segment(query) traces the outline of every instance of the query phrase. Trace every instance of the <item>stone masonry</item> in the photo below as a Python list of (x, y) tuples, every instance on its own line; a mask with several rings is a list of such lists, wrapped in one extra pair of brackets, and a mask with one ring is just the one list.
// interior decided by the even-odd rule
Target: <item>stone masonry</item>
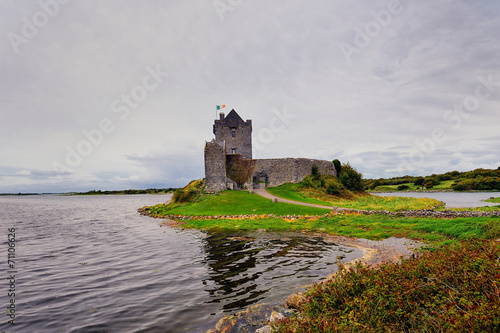
[[(256, 159), (256, 168), (254, 172), (254, 177), (259, 178), (264, 177), (266, 186), (275, 187), (289, 182), (294, 183), (300, 182), (306, 176), (311, 174), (313, 165), (317, 166), (321, 174), (332, 175), (336, 175), (336, 171), (332, 162), (328, 161), (302, 158), (284, 158), (280, 159)], [(262, 179), (253, 179), (254, 184)]]
[(210, 142), (206, 143), (204, 155), (205, 159), (205, 174), (206, 184), (205, 188), (206, 192), (212, 193), (216, 193), (222, 191), (226, 189), (226, 165), (224, 143), (221, 147), (214, 139)]
[(311, 175), (313, 164), (317, 166), (321, 174), (336, 176), (336, 171), (332, 162), (323, 160), (300, 158), (258, 159), (252, 159), (252, 124), (250, 119), (245, 121), (233, 110), (226, 116), (222, 112), (219, 119), (214, 122), (213, 130), (216, 138), (205, 144), (205, 166), (206, 192), (215, 193), (231, 188), (235, 189), (237, 187), (257, 188), (261, 186), (278, 186), (283, 184), (300, 182), (307, 175)]

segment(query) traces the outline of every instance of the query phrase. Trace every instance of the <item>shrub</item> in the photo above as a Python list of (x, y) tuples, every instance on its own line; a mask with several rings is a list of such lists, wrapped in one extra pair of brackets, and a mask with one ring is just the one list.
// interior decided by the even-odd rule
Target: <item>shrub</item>
[(374, 189), (379, 186), (381, 185), (381, 184), (380, 180), (376, 179), (378, 180), (375, 180), (371, 182), (370, 181), (369, 187), (370, 189)]
[(327, 194), (334, 195), (340, 195), (344, 189), (344, 188), (341, 183), (334, 179), (332, 179), (325, 182), (326, 192)]
[(314, 164), (312, 167), (311, 174), (315, 179), (319, 178), (320, 174), (318, 166)]
[(183, 203), (196, 201), (201, 194), (203, 190), (205, 184), (204, 180), (194, 180), (196, 181), (191, 181), (188, 185), (181, 189), (177, 189), (174, 194), (171, 202), (175, 204), (178, 203)]
[(426, 179), (422, 177), (419, 177), (414, 181), (414, 185), (418, 186), (421, 185), (419, 186), (423, 185), (423, 184), (425, 180)]
[(337, 175), (338, 176), (339, 176), (342, 168), (341, 162), (337, 159), (335, 159), (331, 162), (333, 162)]
[(429, 189), (433, 187), (434, 187), (434, 182), (431, 180), (426, 180), (422, 185), (424, 188)]
[(345, 188), (346, 188), (353, 191), (363, 191), (362, 176), (362, 174), (357, 172), (349, 163), (342, 165), (342, 170), (339, 176), (339, 180)]
[(406, 190), (410, 188), (408, 185), (400, 185), (396, 188), (401, 191)]
[(304, 177), (304, 178), (299, 184), (300, 187), (305, 188), (321, 189), (321, 184), (320, 180), (315, 178), (311, 175), (308, 175)]

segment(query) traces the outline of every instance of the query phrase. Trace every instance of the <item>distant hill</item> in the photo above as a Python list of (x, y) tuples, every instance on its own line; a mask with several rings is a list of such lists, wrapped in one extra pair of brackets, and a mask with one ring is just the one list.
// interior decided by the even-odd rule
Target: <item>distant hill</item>
[(432, 190), (455, 191), (500, 191), (500, 167), (497, 169), (477, 169), (465, 172), (453, 171), (442, 174), (434, 174), (427, 176), (411, 176), (395, 177), (386, 179), (382, 178), (378, 179), (364, 179), (363, 183), (366, 190), (378, 192), (391, 191), (419, 191)]

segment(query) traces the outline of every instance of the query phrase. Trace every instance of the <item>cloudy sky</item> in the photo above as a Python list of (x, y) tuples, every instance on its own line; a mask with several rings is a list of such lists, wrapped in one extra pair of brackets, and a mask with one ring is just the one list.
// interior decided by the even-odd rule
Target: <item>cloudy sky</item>
[(349, 162), (367, 178), (419, 175), (478, 168), (500, 167), (500, 1), (428, 1), (406, 0), (395, 1), (221, 0), (39, 0), (0, 0), (0, 192), (52, 192), (184, 186), (189, 180), (203, 178), (203, 144), (213, 138), (212, 127), (218, 104), (226, 104), (226, 114), (234, 108), (243, 119), (253, 120), (254, 158), (306, 157)]

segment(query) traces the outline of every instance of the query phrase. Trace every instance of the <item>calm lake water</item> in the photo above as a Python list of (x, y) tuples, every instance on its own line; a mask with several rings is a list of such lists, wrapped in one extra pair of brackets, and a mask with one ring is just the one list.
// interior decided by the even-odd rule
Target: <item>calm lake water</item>
[(418, 192), (392, 192), (388, 193), (371, 193), (380, 196), (394, 196), (437, 199), (444, 202), (447, 208), (468, 208), (499, 205), (497, 203), (491, 203), (482, 201), (494, 197), (500, 197), (500, 192), (430, 192), (426, 193)]
[[(7, 325), (8, 316), (2, 311), (0, 331), (17, 332), (203, 332), (213, 327), (222, 316), (238, 311), (258, 302), (279, 302), (302, 285), (319, 281), (336, 271), (335, 261), (340, 256), (349, 261), (362, 255), (360, 250), (326, 243), (320, 239), (291, 233), (209, 234), (194, 230), (182, 230), (159, 226), (161, 220), (138, 215), (137, 208), (164, 202), (170, 197), (165, 195), (109, 196), (59, 196), (41, 195), (0, 197), (0, 221), (3, 239), (0, 243), (3, 258), (1, 266), (3, 276), (7, 276), (7, 228), (15, 228), (16, 246), (15, 258), (16, 326)], [(2, 279), (0, 302), (4, 310), (9, 303), (7, 280)]]

